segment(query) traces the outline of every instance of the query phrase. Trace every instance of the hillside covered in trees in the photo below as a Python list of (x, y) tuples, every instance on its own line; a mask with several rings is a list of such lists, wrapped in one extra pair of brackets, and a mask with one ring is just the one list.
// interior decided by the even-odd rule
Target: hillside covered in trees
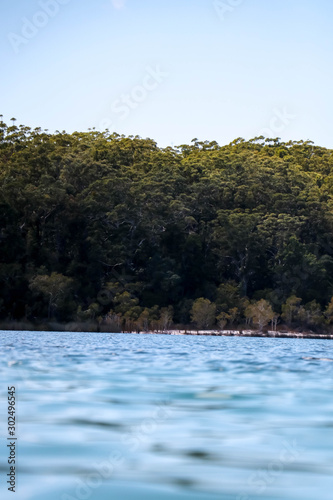
[(83, 133), (49, 132), (16, 125), (14, 119), (12, 126), (0, 121), (0, 319), (55, 320), (62, 322), (96, 320), (113, 321), (123, 330), (158, 328), (169, 328), (171, 324), (194, 324), (200, 328), (227, 327), (251, 323), (261, 329), (270, 323), (310, 329), (326, 329), (333, 323), (333, 151), (303, 141), (284, 143), (277, 139), (256, 138), (247, 142), (240, 138), (225, 147), (213, 142), (193, 140), (190, 145), (161, 148), (152, 140), (94, 131)]

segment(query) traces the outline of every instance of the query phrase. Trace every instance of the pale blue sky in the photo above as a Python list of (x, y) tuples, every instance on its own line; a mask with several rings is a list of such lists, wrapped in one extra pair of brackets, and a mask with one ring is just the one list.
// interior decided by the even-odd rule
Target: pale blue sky
[(118, 133), (153, 138), (162, 146), (191, 142), (194, 137), (226, 144), (238, 137), (251, 138), (261, 134), (288, 140), (311, 139), (317, 144), (333, 148), (333, 101), (332, 97), (333, 5), (332, 0), (219, 0), (55, 0), (1, 0), (0, 49), (2, 67), (0, 111), (7, 122), (14, 115), (19, 123), (55, 130), (86, 130), (90, 127), (103, 128), (107, 126)]

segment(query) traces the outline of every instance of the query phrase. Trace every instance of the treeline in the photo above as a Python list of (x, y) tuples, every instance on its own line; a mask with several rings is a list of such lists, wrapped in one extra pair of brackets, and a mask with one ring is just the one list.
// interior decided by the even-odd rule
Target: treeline
[(328, 329), (333, 321), (333, 150), (316, 146), (310, 141), (287, 142), (259, 137), (247, 142), (240, 138), (225, 147), (213, 142), (193, 140), (189, 146), (159, 148), (153, 140), (95, 131), (69, 134), (64, 131), (51, 134), (47, 131), (16, 125), (14, 118), (10, 126), (0, 120), (0, 319), (38, 321), (46, 319), (62, 322), (83, 321), (113, 322), (122, 330), (158, 328), (193, 324), (199, 328), (229, 328), (239, 325), (252, 325), (260, 329), (279, 324), (308, 329)]

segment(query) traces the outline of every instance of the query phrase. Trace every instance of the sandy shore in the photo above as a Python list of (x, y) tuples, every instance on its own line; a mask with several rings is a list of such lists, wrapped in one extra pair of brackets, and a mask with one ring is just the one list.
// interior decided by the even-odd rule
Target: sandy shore
[(235, 330), (198, 330), (169, 330), (165, 331), (132, 332), (132, 333), (147, 334), (181, 335), (211, 336), (248, 337), (278, 338), (288, 338), (311, 339), (333, 339), (333, 335), (327, 334), (319, 334), (312, 332), (304, 332), (300, 333), (296, 332), (285, 332), (273, 331), (261, 332), (253, 330), (241, 330), (243, 331)]

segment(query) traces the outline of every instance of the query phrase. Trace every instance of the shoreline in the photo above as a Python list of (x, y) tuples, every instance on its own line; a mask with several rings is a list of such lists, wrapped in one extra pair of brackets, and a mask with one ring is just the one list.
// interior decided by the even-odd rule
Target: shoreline
[(182, 329), (159, 330), (137, 331), (122, 331), (111, 328), (106, 325), (100, 325), (93, 323), (75, 323), (63, 324), (50, 322), (48, 323), (35, 324), (22, 322), (0, 322), (0, 332), (16, 331), (20, 331), (44, 333), (101, 333), (118, 334), (159, 335), (182, 336), (204, 336), (227, 337), (264, 338), (280, 338), (333, 340), (333, 333), (316, 333), (312, 331), (305, 331), (301, 332), (295, 331), (274, 331), (270, 330), (261, 332), (257, 330), (204, 330)]
[(156, 331), (124, 332), (122, 333), (137, 334), (145, 334), (174, 335), (183, 336), (187, 335), (194, 336), (208, 336), (231, 337), (275, 338), (286, 338), (309, 339), (326, 339), (333, 340), (333, 334), (328, 334), (324, 333), (322, 334), (311, 332), (285, 332), (273, 331), (261, 332), (253, 330), (245, 330), (241, 331), (237, 330), (196, 330), (170, 330), (166, 331)]

